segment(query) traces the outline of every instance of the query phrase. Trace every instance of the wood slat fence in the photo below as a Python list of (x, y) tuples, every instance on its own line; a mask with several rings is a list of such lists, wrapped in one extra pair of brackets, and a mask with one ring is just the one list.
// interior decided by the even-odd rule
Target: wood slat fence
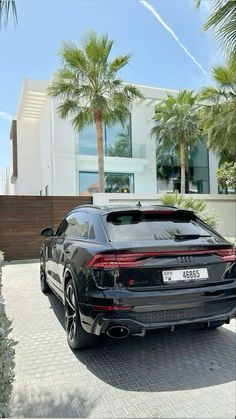
[(43, 239), (40, 235), (41, 229), (49, 226), (56, 229), (58, 225), (66, 213), (72, 208), (79, 205), (92, 204), (92, 197), (78, 196), (16, 196), (2, 195), (0, 198), (0, 248), (4, 253), (4, 257), (5, 261), (22, 260), (38, 258), (40, 246)]

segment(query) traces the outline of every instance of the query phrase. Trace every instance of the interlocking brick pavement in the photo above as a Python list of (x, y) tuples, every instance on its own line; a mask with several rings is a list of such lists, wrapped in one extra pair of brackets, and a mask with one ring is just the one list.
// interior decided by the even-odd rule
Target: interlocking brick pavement
[(168, 331), (157, 331), (148, 333), (145, 338), (131, 337), (123, 341), (114, 341), (107, 338), (96, 348), (75, 353), (67, 345), (63, 322), (63, 306), (52, 293), (45, 297), (40, 291), (39, 282), (39, 264), (35, 263), (7, 264), (3, 269), (3, 289), (8, 316), (13, 319), (13, 338), (18, 341), (16, 348), (16, 377), (11, 405), (11, 417), (72, 417), (117, 418), (235, 418), (235, 384), (236, 369), (235, 360), (236, 335), (235, 320), (217, 330), (179, 330), (172, 333)]

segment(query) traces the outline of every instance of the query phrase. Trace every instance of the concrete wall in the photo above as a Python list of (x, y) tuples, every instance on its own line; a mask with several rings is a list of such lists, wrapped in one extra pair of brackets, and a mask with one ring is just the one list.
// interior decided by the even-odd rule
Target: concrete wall
[(76, 177), (75, 154), (75, 133), (69, 121), (60, 119), (57, 114), (56, 106), (59, 104), (54, 101), (52, 107), (53, 107), (52, 126), (52, 143), (54, 163), (54, 177), (53, 184), (54, 182), (53, 195), (64, 196), (76, 195)]
[(39, 194), (41, 183), (40, 151), (40, 148), (38, 138), (38, 122), (30, 119), (19, 119), (17, 122), (17, 146), (18, 168), (18, 176), (16, 180), (14, 189), (14, 193), (18, 195), (24, 195)]
[(53, 159), (52, 146), (51, 123), (51, 104), (49, 98), (45, 104), (39, 119), (38, 124), (39, 139), (40, 155), (40, 160), (41, 180), (40, 189), (34, 194), (39, 194), (41, 189), (44, 196), (45, 194), (45, 189), (48, 185), (48, 194), (51, 195), (53, 191)]
[[(236, 195), (215, 195), (213, 194), (201, 195), (195, 194), (197, 195), (185, 195), (188, 196), (193, 196), (193, 198), (203, 199), (207, 203), (207, 207), (210, 212), (215, 214), (219, 219), (217, 229), (223, 236), (227, 237), (231, 237), (236, 236)], [(93, 201), (94, 205), (100, 205), (131, 204), (135, 205), (140, 201), (144, 205), (156, 205), (161, 204), (161, 195), (156, 194), (109, 194), (95, 193), (93, 196)]]

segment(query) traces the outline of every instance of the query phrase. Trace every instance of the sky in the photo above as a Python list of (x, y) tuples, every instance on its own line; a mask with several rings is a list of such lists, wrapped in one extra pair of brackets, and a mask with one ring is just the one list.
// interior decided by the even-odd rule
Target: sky
[(211, 8), (211, 0), (203, 0), (200, 9), (195, 10), (193, 0), (16, 0), (18, 15), (18, 24), (16, 28), (10, 18), (7, 30), (0, 30), (0, 55), (1, 59), (0, 70), (0, 178), (6, 167), (11, 167), (11, 142), (9, 138), (11, 120), (16, 113), (23, 79), (48, 80), (56, 69), (60, 67), (59, 49), (64, 41), (73, 41), (79, 45), (84, 33), (90, 30), (94, 30), (98, 33), (104, 33), (114, 40), (114, 44), (111, 57), (132, 52), (132, 57), (128, 66), (122, 70), (120, 76), (124, 81), (163, 88), (197, 90), (203, 86), (211, 84), (210, 70), (212, 65), (222, 62), (222, 57), (219, 52), (212, 36), (208, 33), (201, 31), (201, 25), (208, 15)]

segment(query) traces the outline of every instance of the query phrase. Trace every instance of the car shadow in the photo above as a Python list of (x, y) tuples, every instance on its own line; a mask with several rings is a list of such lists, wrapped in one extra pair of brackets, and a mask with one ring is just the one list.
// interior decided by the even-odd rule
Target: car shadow
[[(218, 385), (234, 381), (235, 377), (235, 347), (236, 341), (235, 334), (224, 327), (214, 330), (183, 328), (172, 333), (168, 330), (149, 331), (144, 338), (136, 337), (129, 337), (123, 340), (113, 340), (107, 337), (102, 338), (100, 344), (95, 348), (79, 351), (73, 351), (75, 357), (87, 367), (94, 375), (108, 384), (123, 390), (138, 391), (157, 391), (161, 392), (170, 391), (186, 390)], [(56, 316), (64, 328), (64, 313), (63, 304), (51, 293), (48, 298)]]

